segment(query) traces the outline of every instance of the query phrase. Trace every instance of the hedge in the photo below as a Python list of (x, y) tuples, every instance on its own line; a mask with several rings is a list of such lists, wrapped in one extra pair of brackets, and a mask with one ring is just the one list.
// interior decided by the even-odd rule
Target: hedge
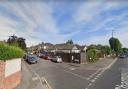
[(0, 43), (0, 60), (8, 60), (16, 58), (20, 58), (24, 55), (24, 51), (21, 49), (17, 47), (6, 45), (8, 44)]
[(87, 58), (89, 62), (94, 62), (98, 60), (97, 53), (96, 49), (91, 49), (87, 51)]

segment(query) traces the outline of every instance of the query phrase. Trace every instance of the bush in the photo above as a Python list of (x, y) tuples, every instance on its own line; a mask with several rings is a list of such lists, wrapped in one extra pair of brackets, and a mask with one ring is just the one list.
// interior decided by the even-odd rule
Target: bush
[(91, 49), (87, 51), (87, 58), (89, 62), (94, 62), (98, 60), (97, 53), (96, 49)]
[(15, 58), (19, 58), (23, 56), (24, 55), (24, 51), (21, 49), (17, 47), (11, 46), (1, 43), (0, 44), (0, 60), (7, 60)]

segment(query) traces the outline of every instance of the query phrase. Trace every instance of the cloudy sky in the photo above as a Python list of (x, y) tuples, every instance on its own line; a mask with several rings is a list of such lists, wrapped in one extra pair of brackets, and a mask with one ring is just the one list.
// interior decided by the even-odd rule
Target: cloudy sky
[(29, 46), (37, 44), (43, 42), (59, 43), (67, 41), (68, 39), (72, 39), (75, 43), (84, 44), (108, 44), (108, 40), (111, 36), (112, 30), (114, 30), (114, 36), (118, 38), (120, 40), (124, 47), (128, 47), (128, 2), (124, 1), (101, 1), (100, 0), (96, 1), (86, 1), (82, 0), (78, 1), (73, 1), (69, 0), (63, 1), (56, 0), (55, 2), (49, 1), (19, 1), (21, 2), (14, 0), (16, 1), (10, 2), (12, 1), (0, 1), (0, 40), (6, 40), (9, 36), (14, 34), (20, 37), (22, 37), (26, 38), (27, 46)]

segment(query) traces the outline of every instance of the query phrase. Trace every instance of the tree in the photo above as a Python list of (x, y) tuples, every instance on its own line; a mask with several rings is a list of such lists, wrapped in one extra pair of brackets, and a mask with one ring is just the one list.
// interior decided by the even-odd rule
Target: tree
[(17, 36), (13, 35), (14, 36), (9, 36), (8, 40), (7, 41), (8, 44), (14, 46), (20, 47), (21, 49), (26, 50), (26, 46), (25, 39), (21, 37), (18, 38)]
[(25, 39), (21, 37), (17, 39), (17, 41), (18, 45), (21, 49), (26, 50), (26, 46)]
[(92, 45), (88, 46), (87, 51), (86, 49), (87, 52), (92, 49), (95, 49), (97, 52), (98, 57), (101, 58), (99, 57), (104, 57), (111, 54), (111, 48), (107, 45), (103, 46), (105, 45), (97, 44), (99, 45), (90, 44)]
[(91, 46), (88, 46), (86, 51), (90, 50), (91, 49), (97, 49), (97, 46), (93, 44), (89, 45)]
[(105, 54), (108, 55), (112, 54), (111, 53), (111, 48), (110, 47), (106, 45), (105, 47), (104, 45), (105, 50)]
[(112, 38), (109, 39), (109, 43), (112, 50), (113, 51), (118, 55), (121, 51), (122, 45), (120, 42), (117, 38), (112, 37)]
[(71, 40), (69, 40), (65, 43), (68, 44), (73, 44), (73, 41)]
[(99, 44), (95, 47), (99, 50), (101, 50), (103, 46), (100, 44)]
[(127, 54), (128, 54), (128, 48), (122, 48), (122, 53)]
[(10, 46), (11, 45), (17, 45), (17, 39), (18, 37), (14, 35), (13, 36), (9, 36), (9, 40), (8, 38), (7, 42)]

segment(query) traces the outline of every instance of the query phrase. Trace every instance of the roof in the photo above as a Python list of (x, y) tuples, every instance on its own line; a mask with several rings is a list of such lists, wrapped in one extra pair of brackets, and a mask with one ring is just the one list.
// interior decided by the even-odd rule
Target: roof
[(56, 44), (55, 47), (56, 49), (61, 50), (70, 50), (75, 46), (71, 44), (62, 43), (64, 44)]
[(55, 50), (56, 49), (54, 45), (46, 45), (46, 49), (49, 50)]
[(81, 46), (77, 44), (71, 44), (61, 43), (63, 44), (59, 44), (53, 45), (54, 44), (50, 45), (46, 45), (48, 50), (57, 50), (55, 49), (60, 50), (72, 50), (74, 46), (75, 47), (79, 50), (83, 50), (85, 47), (86, 46)]
[[(46, 49), (49, 50), (72, 50), (73, 48), (75, 49), (78, 50), (76, 49), (80, 50), (83, 50), (85, 47), (85, 45), (82, 46), (77, 44), (70, 44), (66, 43), (56, 44), (55, 45), (50, 43), (46, 43), (41, 45), (43, 46), (41, 47), (46, 46)], [(38, 48), (39, 44), (38, 46), (34, 46), (34, 48)], [(76, 47), (77, 48), (75, 48), (75, 47)]]

